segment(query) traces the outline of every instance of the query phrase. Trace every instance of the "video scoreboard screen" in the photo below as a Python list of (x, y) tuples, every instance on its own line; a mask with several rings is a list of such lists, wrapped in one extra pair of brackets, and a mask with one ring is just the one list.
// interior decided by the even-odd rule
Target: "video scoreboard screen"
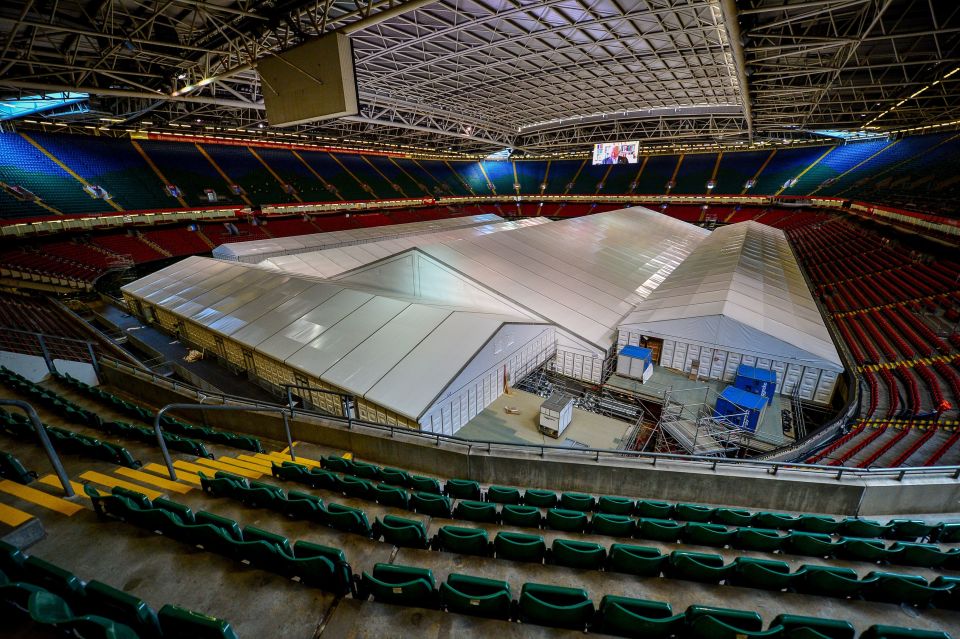
[(596, 144), (594, 148), (592, 164), (596, 165), (609, 164), (635, 164), (638, 160), (638, 155), (639, 141), (630, 141), (628, 142), (615, 142)]

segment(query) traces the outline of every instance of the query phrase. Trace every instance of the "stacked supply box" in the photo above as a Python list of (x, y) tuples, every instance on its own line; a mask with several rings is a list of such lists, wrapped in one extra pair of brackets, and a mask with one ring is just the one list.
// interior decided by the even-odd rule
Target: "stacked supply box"
[(617, 361), (617, 374), (626, 377), (637, 379), (646, 382), (652, 374), (652, 353), (651, 349), (635, 346), (625, 346), (619, 353)]
[(766, 398), (768, 404), (772, 403), (774, 394), (776, 393), (776, 371), (758, 368), (746, 365), (740, 365), (737, 370), (734, 386), (738, 388), (746, 391)]
[(751, 432), (755, 432), (760, 421), (767, 403), (767, 399), (759, 395), (745, 391), (734, 386), (728, 386), (720, 395), (717, 400), (714, 417), (723, 419), (735, 425), (739, 428)]

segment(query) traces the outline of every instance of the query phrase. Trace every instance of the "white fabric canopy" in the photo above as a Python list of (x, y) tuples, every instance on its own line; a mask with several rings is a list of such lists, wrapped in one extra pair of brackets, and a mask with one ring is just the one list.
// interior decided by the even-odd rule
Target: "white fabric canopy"
[(426, 233), (493, 223), (503, 219), (492, 213), (435, 220), (360, 228), (259, 240), (226, 243), (214, 248), (212, 255), (219, 259), (252, 263), (257, 263), (265, 259), (280, 255), (289, 255), (335, 247), (369, 242), (387, 238)]
[(838, 353), (804, 279), (783, 231), (751, 221), (720, 228), (698, 246), (621, 324), (621, 330), (632, 333), (701, 344), (746, 354), (756, 354), (782, 361), (793, 362), (839, 372), (843, 369)]

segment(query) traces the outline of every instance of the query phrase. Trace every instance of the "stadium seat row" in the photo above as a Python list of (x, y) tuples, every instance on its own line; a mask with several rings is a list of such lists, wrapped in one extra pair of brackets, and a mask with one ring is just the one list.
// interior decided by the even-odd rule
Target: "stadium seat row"
[(25, 485), (29, 484), (39, 476), (36, 472), (27, 470), (19, 459), (12, 454), (4, 451), (0, 451), (0, 476)]

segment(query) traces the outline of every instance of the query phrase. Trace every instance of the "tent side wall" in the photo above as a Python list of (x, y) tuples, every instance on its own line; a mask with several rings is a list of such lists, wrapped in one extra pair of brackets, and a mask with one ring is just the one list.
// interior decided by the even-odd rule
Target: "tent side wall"
[(594, 384), (602, 384), (604, 377), (604, 371), (607, 366), (608, 354), (593, 346), (588, 346), (559, 330), (557, 334), (556, 356), (549, 363), (550, 369), (563, 376)]
[(425, 431), (452, 435), (488, 406), (503, 393), (505, 367), (509, 383), (514, 383), (544, 364), (554, 356), (556, 341), (556, 332), (554, 326), (509, 324), (503, 326), (474, 357), (469, 364), (451, 383), (420, 419), (420, 427)]
[[(252, 380), (271, 391), (282, 394), (284, 384), (304, 385), (343, 394), (350, 393), (307, 374), (285, 363), (243, 346), (234, 340), (222, 336), (202, 325), (177, 315), (124, 291), (123, 296), (131, 310), (141, 309), (140, 317), (149, 322), (151, 316), (156, 319), (154, 323), (167, 332), (178, 337), (185, 343), (203, 350), (206, 355), (214, 355), (236, 372), (245, 371)], [(356, 398), (356, 416), (363, 420), (415, 429), (419, 429), (419, 423), (361, 398)], [(340, 398), (334, 395), (310, 391), (299, 391), (298, 395), (312, 407), (336, 416), (344, 416)]]
[[(700, 378), (718, 380), (733, 383), (739, 364), (745, 364), (777, 373), (778, 394), (791, 396), (799, 386), (798, 394), (800, 399), (823, 405), (830, 403), (839, 378), (838, 372), (792, 362), (781, 361), (774, 358), (741, 353), (711, 345), (690, 340), (681, 340), (653, 333), (644, 333), (646, 337), (663, 339), (658, 365), (688, 373), (692, 372), (693, 361), (699, 361), (699, 374)], [(621, 329), (618, 339), (618, 350), (628, 345), (637, 346), (642, 344), (640, 333)]]

